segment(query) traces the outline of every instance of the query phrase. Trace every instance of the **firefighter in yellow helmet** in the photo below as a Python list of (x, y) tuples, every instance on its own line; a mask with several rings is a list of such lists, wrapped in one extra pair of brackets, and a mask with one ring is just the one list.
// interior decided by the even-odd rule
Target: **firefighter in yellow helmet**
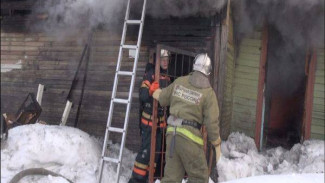
[(200, 131), (201, 125), (205, 125), (208, 133), (208, 140), (215, 146), (216, 158), (218, 162), (221, 154), (220, 149), (221, 140), (219, 134), (219, 110), (217, 100), (215, 93), (211, 87), (208, 76), (211, 72), (211, 61), (207, 54), (200, 54), (196, 56), (193, 68), (194, 71), (187, 76), (181, 77), (177, 79), (170, 85), (167, 88), (159, 89), (159, 84), (155, 82), (149, 89), (154, 92), (153, 97), (158, 100), (161, 106), (170, 106), (170, 115), (167, 121), (168, 125), (167, 132), (166, 162), (164, 176), (161, 183), (181, 183), (186, 171), (188, 177), (188, 183), (207, 183), (209, 179), (208, 170), (206, 159), (204, 152), (202, 135)]

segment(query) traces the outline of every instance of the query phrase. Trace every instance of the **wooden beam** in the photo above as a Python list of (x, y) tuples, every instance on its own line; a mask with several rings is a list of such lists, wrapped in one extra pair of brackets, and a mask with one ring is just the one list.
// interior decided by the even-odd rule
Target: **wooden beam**
[(307, 140), (310, 138), (311, 130), (312, 117), (313, 105), (313, 101), (314, 95), (313, 97), (314, 92), (315, 76), (316, 66), (317, 56), (315, 48), (314, 50), (313, 48), (312, 55), (310, 62), (305, 64), (308, 64), (308, 75), (306, 91), (305, 98), (304, 115), (302, 129), (303, 127), (302, 131), (303, 133), (302, 140)]
[(221, 42), (219, 60), (219, 65), (218, 70), (219, 68), (218, 75), (218, 79), (217, 94), (219, 106), (219, 111), (222, 111), (223, 102), (224, 90), (224, 86), (226, 71), (227, 54), (228, 38), (228, 34), (229, 30), (228, 25), (229, 27), (230, 13), (230, 0), (228, 0), (227, 5), (226, 13), (226, 17), (223, 21), (221, 27)]
[(218, 78), (219, 72), (220, 56), (219, 58), (220, 48), (220, 38), (221, 40), (220, 33), (221, 29), (219, 20), (215, 20), (217, 21), (214, 30), (214, 39), (213, 45), (214, 49), (213, 54), (213, 61), (214, 59), (213, 66), (212, 86), (216, 94), (217, 92), (218, 94), (218, 83), (219, 79)]
[[(152, 140), (152, 139), (156, 139), (157, 124), (158, 120), (157, 117), (158, 105), (158, 101), (154, 99), (153, 104), (153, 108), (152, 115), (153, 117), (151, 135), (151, 141), (150, 154), (149, 173), (149, 183), (153, 183), (154, 179), (154, 174), (155, 166), (154, 168), (156, 149), (156, 140)], [(160, 65), (161, 49), (161, 45), (158, 44), (157, 47), (156, 52), (156, 56), (155, 75), (155, 81), (159, 82), (160, 70)]]
[(261, 128), (262, 124), (263, 108), (264, 90), (265, 82), (266, 72), (265, 68), (267, 60), (268, 42), (268, 27), (266, 23), (265, 24), (263, 29), (262, 38), (262, 47), (260, 60), (259, 73), (258, 88), (258, 92), (256, 110), (256, 116), (255, 135), (255, 143), (258, 149), (260, 149)]
[(181, 49), (174, 47), (169, 46), (161, 44), (160, 43), (160, 48), (163, 49), (179, 54), (187, 55), (190, 56), (195, 57), (197, 54), (193, 52), (182, 49)]

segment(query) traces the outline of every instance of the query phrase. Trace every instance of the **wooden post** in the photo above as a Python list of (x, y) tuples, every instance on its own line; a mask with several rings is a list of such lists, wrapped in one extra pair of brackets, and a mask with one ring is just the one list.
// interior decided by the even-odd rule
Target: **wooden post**
[(36, 99), (39, 104), (40, 106), (41, 104), (44, 90), (44, 85), (40, 84), (39, 84), (38, 88), (38, 92), (37, 93)]
[[(153, 104), (153, 109), (152, 113), (153, 119), (152, 124), (151, 139), (150, 156), (149, 175), (149, 183), (153, 183), (154, 179), (154, 172), (155, 168), (154, 166), (155, 162), (155, 158), (156, 140), (152, 140), (155, 139), (156, 139), (156, 132), (158, 119), (157, 118), (158, 101), (154, 99)], [(159, 82), (160, 68), (160, 61), (161, 47), (158, 43), (156, 51), (155, 77), (155, 81)]]
[(266, 73), (265, 69), (267, 58), (268, 35), (268, 27), (266, 23), (265, 23), (263, 28), (262, 39), (262, 47), (260, 61), (259, 71), (258, 88), (258, 92), (256, 110), (256, 116), (255, 135), (255, 143), (258, 149), (260, 149), (260, 145), (261, 131), (262, 121), (263, 103), (264, 93), (264, 89)]
[(227, 57), (227, 50), (228, 36), (229, 28), (228, 30), (230, 15), (230, 0), (228, 0), (227, 4), (226, 17), (222, 22), (221, 29), (221, 42), (219, 58), (218, 77), (217, 95), (219, 104), (219, 111), (222, 111), (223, 104), (224, 88), (225, 77), (226, 71), (226, 66), (225, 68)]
[(71, 110), (72, 104), (72, 102), (68, 100), (67, 101), (66, 106), (63, 113), (60, 124), (60, 126), (65, 126)]
[(218, 79), (219, 72), (220, 56), (219, 58), (220, 48), (220, 30), (221, 32), (220, 23), (218, 19), (218, 22), (216, 22), (214, 34), (214, 50), (213, 61), (214, 59), (213, 66), (213, 81), (212, 85), (215, 92), (216, 93), (218, 93), (218, 85), (219, 77)]
[(306, 90), (305, 96), (304, 113), (302, 128), (302, 140), (306, 140), (310, 138), (311, 130), (312, 113), (313, 103), (313, 95), (314, 91), (315, 77), (316, 66), (317, 56), (315, 48), (314, 50), (313, 48), (312, 55), (310, 62), (305, 63), (308, 64), (308, 76)]

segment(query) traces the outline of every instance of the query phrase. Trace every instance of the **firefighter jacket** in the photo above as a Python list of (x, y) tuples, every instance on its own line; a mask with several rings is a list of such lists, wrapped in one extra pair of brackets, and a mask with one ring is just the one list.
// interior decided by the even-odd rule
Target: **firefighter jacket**
[[(210, 86), (206, 88), (198, 88), (192, 85), (189, 80), (191, 73), (190, 75), (178, 78), (170, 85), (166, 88), (161, 91), (159, 98), (159, 102), (161, 106), (170, 106), (170, 115), (186, 120), (196, 122), (200, 124), (205, 125), (208, 135), (208, 139), (213, 145), (217, 145), (221, 139), (218, 140), (219, 136), (219, 110), (216, 96), (213, 90)], [(199, 144), (203, 145), (202, 135), (200, 131), (192, 126), (182, 125), (182, 127), (177, 129), (178, 134), (190, 139)], [(172, 133), (173, 128), (168, 127), (167, 133)]]
[[(154, 65), (149, 63), (147, 66), (146, 70), (147, 70), (143, 78), (140, 89), (139, 94), (140, 102), (141, 100), (142, 109), (144, 112), (150, 115), (152, 115), (153, 107), (153, 97), (149, 95), (149, 88), (152, 83), (155, 79), (155, 70)], [(164, 88), (168, 86), (170, 83), (170, 79), (167, 75), (167, 71), (162, 69), (160, 69), (160, 78), (159, 80), (160, 88)], [(160, 117), (164, 116), (164, 108), (159, 105), (158, 108), (158, 114), (157, 112), (158, 117)]]

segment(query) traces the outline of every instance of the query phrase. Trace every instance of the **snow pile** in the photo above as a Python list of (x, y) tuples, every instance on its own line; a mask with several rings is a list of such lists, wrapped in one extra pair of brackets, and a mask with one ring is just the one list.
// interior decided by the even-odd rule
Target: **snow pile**
[[(17, 127), (10, 130), (8, 139), (5, 145), (1, 150), (1, 182), (6, 183), (10, 181), (14, 175), (23, 170), (30, 168), (44, 168), (62, 175), (75, 183), (95, 183), (96, 181), (102, 145), (99, 141), (78, 129), (64, 126), (53, 126), (36, 124)], [(135, 154), (125, 149), (121, 175), (121, 182), (125, 182), (130, 177)], [(29, 176), (22, 179), (21, 183), (33, 182), (34, 183), (64, 183), (68, 181), (60, 177), (44, 176)], [(103, 176), (104, 182), (111, 182), (115, 179), (116, 169), (114, 165), (106, 165), (104, 171)], [(113, 150), (112, 155), (117, 157), (119, 146), (110, 144)]]
[(245, 177), (269, 174), (311, 173), (324, 173), (324, 141), (318, 140), (314, 140), (306, 141), (302, 144), (295, 144), (290, 151), (286, 150), (281, 147), (273, 148), (263, 152), (259, 153), (252, 138), (248, 137), (241, 133), (237, 132), (229, 136), (227, 141), (223, 142), (221, 147), (223, 155), (218, 163), (217, 167), (219, 176), (218, 181), (225, 181)]
[[(23, 170), (31, 168), (44, 168), (59, 174), (67, 178), (75, 183), (96, 183), (102, 146), (99, 140), (92, 137), (78, 129), (64, 126), (54, 126), (38, 124), (17, 127), (10, 130), (8, 139), (1, 150), (1, 183), (8, 183), (14, 175)], [(222, 143), (222, 149), (223, 155), (217, 166), (219, 177), (219, 181), (226, 181), (239, 178), (266, 174), (319, 173), (323, 174), (290, 175), (284, 176), (275, 176), (259, 177), (239, 180), (231, 183), (261, 182), (268, 183), (264, 179), (275, 182), (282, 183), (287, 177), (293, 180), (298, 177), (302, 176), (301, 180), (307, 180), (303, 183), (309, 183), (310, 177), (314, 177), (316, 182), (320, 182), (320, 175), (323, 179), (324, 173), (324, 141), (314, 140), (306, 141), (302, 144), (297, 144), (289, 151), (280, 147), (267, 150), (261, 153), (258, 153), (253, 139), (237, 132), (230, 135), (227, 141)], [(123, 161), (121, 169), (120, 183), (126, 183), (131, 176), (133, 164), (135, 159), (135, 154), (125, 148), (123, 155)], [(63, 177), (55, 177), (50, 176), (28, 176), (22, 179), (19, 183), (68, 183)], [(116, 178), (116, 164), (106, 163), (103, 174), (103, 182), (114, 182)], [(110, 153), (109, 157), (117, 158), (120, 147), (118, 144), (109, 144)], [(211, 179), (209, 182), (214, 183)], [(292, 181), (296, 183), (300, 181)]]
[(239, 179), (237, 180), (229, 181), (226, 183), (324, 183), (324, 174), (293, 174), (291, 175), (267, 175), (252, 177)]

